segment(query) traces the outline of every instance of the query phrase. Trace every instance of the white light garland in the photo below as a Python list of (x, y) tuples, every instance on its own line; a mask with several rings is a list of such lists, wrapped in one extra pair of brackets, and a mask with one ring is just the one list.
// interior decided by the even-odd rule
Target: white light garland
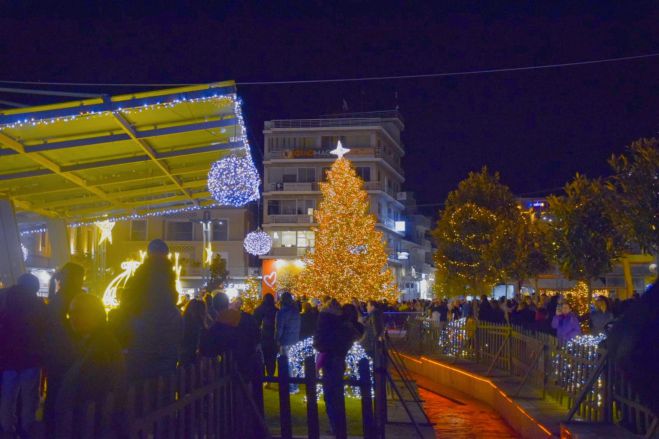
[(271, 250), (272, 246), (272, 238), (265, 232), (259, 229), (256, 230), (247, 234), (244, 240), (243, 245), (244, 249), (250, 254), (258, 256), (265, 255)]
[(62, 116), (44, 119), (28, 118), (16, 121), (12, 123), (1, 125), (1, 127), (10, 129), (19, 128), (27, 126), (34, 127), (44, 125), (49, 125), (60, 122), (68, 122), (81, 119), (86, 120), (103, 116), (109, 114), (116, 114), (120, 113), (124, 114), (137, 113), (158, 108), (172, 108), (182, 104), (201, 102), (217, 101), (218, 105), (225, 105), (233, 102), (235, 104), (237, 98), (234, 93), (223, 95), (213, 95), (205, 97), (188, 99), (182, 98), (178, 98), (163, 102), (158, 102), (141, 106), (124, 108), (120, 107), (116, 109), (108, 111), (83, 111), (76, 115)]
[[(301, 341), (290, 347), (288, 352), (289, 372), (292, 377), (304, 378), (304, 362), (307, 357), (315, 357), (318, 352), (313, 347), (313, 337), (309, 337)], [(373, 362), (359, 343), (355, 342), (346, 355), (346, 370), (343, 377), (357, 380), (360, 378), (359, 373), (359, 363), (362, 358), (367, 358), (369, 362), (370, 375), (373, 379)], [(347, 386), (346, 396), (353, 398), (360, 398), (360, 388), (355, 386)], [(318, 384), (318, 397), (322, 397), (322, 387)]]
[(232, 154), (219, 160), (212, 164), (208, 176), (208, 188), (211, 195), (220, 205), (240, 207), (259, 198), (259, 190), (260, 180), (258, 172), (254, 164), (248, 151), (243, 154)]

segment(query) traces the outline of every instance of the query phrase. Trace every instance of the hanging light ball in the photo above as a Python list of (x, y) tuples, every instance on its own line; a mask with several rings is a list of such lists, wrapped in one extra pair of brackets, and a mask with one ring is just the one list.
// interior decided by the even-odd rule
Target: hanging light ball
[(247, 252), (253, 255), (259, 256), (267, 254), (271, 250), (272, 246), (272, 240), (270, 236), (265, 232), (259, 229), (258, 230), (248, 233), (245, 238), (243, 244), (244, 247)]
[(258, 172), (250, 156), (243, 154), (238, 155), (232, 154), (213, 163), (209, 172), (207, 181), (208, 189), (211, 195), (220, 205), (240, 207), (259, 198), (259, 188), (260, 180)]

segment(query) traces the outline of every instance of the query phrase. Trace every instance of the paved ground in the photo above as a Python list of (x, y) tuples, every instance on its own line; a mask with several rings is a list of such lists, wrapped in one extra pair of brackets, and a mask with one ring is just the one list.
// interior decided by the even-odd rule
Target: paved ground
[(424, 407), (434, 426), (436, 437), (440, 438), (463, 439), (479, 438), (488, 439), (496, 439), (515, 438), (519, 437), (495, 411), (475, 401), (465, 399), (461, 400), (446, 398), (424, 389), (420, 388), (418, 393), (425, 402)]

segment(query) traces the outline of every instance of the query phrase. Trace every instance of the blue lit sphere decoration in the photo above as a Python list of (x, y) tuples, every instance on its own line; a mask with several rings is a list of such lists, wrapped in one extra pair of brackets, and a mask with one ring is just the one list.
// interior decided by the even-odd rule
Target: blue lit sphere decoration
[(209, 172), (207, 181), (208, 189), (211, 195), (220, 205), (240, 207), (259, 198), (259, 190), (260, 180), (258, 172), (250, 156), (246, 153), (239, 155), (230, 155), (219, 160), (213, 163)]
[(265, 255), (271, 250), (272, 246), (272, 239), (265, 231), (264, 233), (261, 229), (248, 233), (245, 238), (243, 244), (244, 249), (250, 254), (258, 256)]

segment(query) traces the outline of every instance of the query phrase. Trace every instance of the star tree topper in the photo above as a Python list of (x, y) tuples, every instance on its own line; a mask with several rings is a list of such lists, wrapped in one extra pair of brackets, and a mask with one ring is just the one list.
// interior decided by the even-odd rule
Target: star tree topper
[(341, 142), (340, 139), (337, 143), (337, 147), (334, 150), (330, 151), (330, 154), (336, 155), (339, 159), (343, 158), (344, 155), (348, 153), (351, 150), (343, 147)]
[(114, 222), (108, 220), (100, 221), (95, 224), (100, 229), (101, 235), (99, 241), (99, 245), (106, 241), (112, 244), (112, 230), (115, 224)]

